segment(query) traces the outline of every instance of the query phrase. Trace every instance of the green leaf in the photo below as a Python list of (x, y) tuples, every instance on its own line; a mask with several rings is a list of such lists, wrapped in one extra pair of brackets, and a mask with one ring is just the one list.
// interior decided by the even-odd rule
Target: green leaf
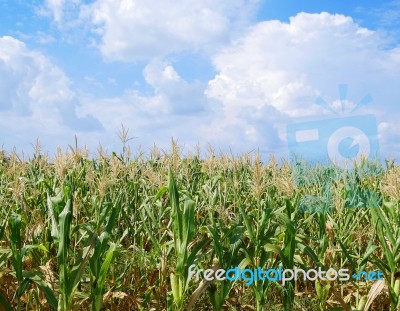
[(9, 302), (5, 296), (3, 295), (1, 291), (0, 292), (0, 306), (4, 308), (4, 311), (13, 311), (13, 310)]
[(102, 307), (103, 301), (103, 293), (108, 271), (111, 264), (114, 258), (116, 250), (116, 244), (114, 243), (110, 243), (110, 245), (109, 249), (106, 254), (105, 258), (101, 266), (99, 276), (97, 280), (96, 288), (94, 288), (94, 310), (92, 311), (100, 311)]
[(3, 238), (3, 237), (5, 230), (7, 222), (8, 216), (8, 212), (4, 219), (1, 225), (0, 226), (0, 240), (4, 239)]
[(346, 247), (342, 242), (343, 241), (339, 240), (338, 241), (346, 257), (354, 270), (355, 271), (357, 271), (357, 266), (353, 259), (352, 258)]
[(160, 198), (168, 191), (168, 187), (164, 186), (163, 187), (162, 186), (156, 194), (154, 198), (154, 201), (156, 201)]
[(47, 194), (47, 200), (48, 214), (50, 219), (51, 225), (51, 235), (54, 239), (58, 239), (59, 235), (58, 230), (58, 223), (56, 219), (55, 212), (53, 207), (53, 203), (51, 199), (49, 194)]
[(21, 297), (30, 285), (31, 284), (31, 280), (29, 278), (25, 278), (21, 283), (16, 292), (17, 297)]
[(305, 245), (306, 244), (300, 243), (298, 244), (301, 251), (302, 251), (310, 257), (318, 267), (324, 268), (324, 266), (321, 262), (318, 257), (315, 253), (310, 247)]
[(37, 275), (30, 278), (38, 287), (41, 292), (45, 295), (47, 301), (52, 308), (56, 310), (58, 307), (58, 302), (53, 292), (49, 286), (40, 276)]
[(248, 232), (250, 239), (254, 244), (257, 244), (257, 242), (253, 228), (253, 227), (250, 222), (249, 218), (245, 211), (243, 206), (241, 205), (240, 204), (239, 209), (245, 224), (247, 232)]
[[(367, 263), (370, 255), (377, 249), (378, 249), (378, 246), (370, 244), (367, 249), (365, 253), (364, 254), (362, 261), (361, 260), (360, 270), (365, 270), (365, 266)], [(370, 243), (372, 243), (373, 240), (371, 239)]]
[(11, 230), (11, 234), (10, 241), (12, 253), (12, 262), (16, 275), (18, 282), (23, 282), (22, 271), (22, 257), (21, 248), (22, 244), (21, 237), (21, 216), (15, 213), (12, 213), (9, 219), (9, 225)]
[(272, 252), (276, 254), (281, 255), (281, 248), (279, 246), (272, 244), (265, 244), (264, 247), (265, 251), (267, 251)]

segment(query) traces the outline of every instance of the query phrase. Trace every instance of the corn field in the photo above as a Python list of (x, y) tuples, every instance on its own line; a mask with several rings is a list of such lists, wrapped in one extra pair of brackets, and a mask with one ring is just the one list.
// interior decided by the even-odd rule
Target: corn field
[[(382, 164), (364, 159), (350, 170), (329, 166), (308, 165), (304, 162), (278, 161), (272, 158), (265, 163), (257, 153), (237, 156), (216, 153), (210, 148), (204, 155), (198, 151), (186, 154), (173, 142), (169, 152), (155, 148), (145, 153), (139, 151), (133, 155), (124, 143), (123, 152), (109, 154), (100, 147), (91, 157), (86, 149), (75, 146), (64, 151), (60, 149), (54, 159), (38, 150), (28, 159), (22, 159), (16, 152), (0, 154), (0, 310), (305, 310), (400, 310), (400, 167), (390, 161)], [(380, 270), (385, 280), (314, 281), (294, 280), (284, 283), (257, 280), (248, 287), (244, 281), (213, 281), (189, 279), (188, 270), (194, 264), (196, 269), (265, 268), (322, 268), (347, 269), (351, 272)]]

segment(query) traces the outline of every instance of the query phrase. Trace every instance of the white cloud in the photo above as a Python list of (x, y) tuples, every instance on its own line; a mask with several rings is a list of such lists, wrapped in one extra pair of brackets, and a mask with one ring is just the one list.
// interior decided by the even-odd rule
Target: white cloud
[(106, 146), (115, 148), (114, 134), (122, 124), (130, 128), (131, 134), (137, 137), (136, 142), (145, 146), (150, 146), (155, 142), (161, 146), (168, 146), (172, 137), (181, 139), (186, 143), (194, 145), (202, 140), (201, 126), (208, 123), (209, 117), (205, 100), (204, 91), (206, 84), (198, 82), (189, 83), (182, 78), (171, 64), (163, 61), (155, 60), (147, 65), (143, 71), (143, 75), (152, 90), (152, 94), (146, 94), (137, 90), (129, 90), (119, 97), (98, 99), (90, 96), (82, 99), (82, 104), (77, 110), (78, 115), (92, 115), (102, 123), (108, 135), (102, 141)]
[[(75, 93), (71, 90), (70, 81), (60, 68), (51, 63), (49, 59), (39, 52), (29, 49), (23, 42), (8, 36), (0, 37), (0, 124), (2, 128), (2, 141), (18, 144), (21, 137), (30, 142), (34, 141), (36, 137), (49, 136), (49, 132), (53, 133), (70, 133), (74, 130), (82, 131), (93, 129), (97, 129), (102, 126), (89, 115), (80, 118), (76, 116), (75, 109), (79, 102)], [(10, 135), (3, 136), (9, 131)], [(58, 139), (54, 139), (55, 144)]]
[[(248, 21), (253, 3), (249, 1), (221, 1), (216, 4), (210, 0), (192, 1), (128, 1), (96, 0), (92, 5), (82, 6), (82, 15), (89, 14), (97, 26), (101, 39), (101, 53), (110, 60), (135, 61), (142, 59), (149, 61), (142, 73), (149, 88), (144, 91), (133, 89), (116, 98), (102, 98), (92, 95), (75, 93), (67, 76), (45, 56), (29, 49), (20, 41), (7, 37), (0, 38), (0, 125), (10, 142), (25, 138), (25, 133), (42, 137), (53, 143), (67, 135), (70, 142), (72, 130), (81, 131), (80, 137), (93, 149), (99, 141), (115, 149), (116, 133), (122, 123), (131, 129), (131, 135), (138, 137), (134, 143), (150, 146), (155, 142), (164, 147), (172, 136), (189, 145), (210, 142), (226, 151), (230, 145), (235, 152), (248, 151), (258, 148), (262, 151), (282, 155), (286, 152), (285, 131), (286, 124), (297, 121), (334, 116), (313, 103), (318, 95), (337, 108), (341, 105), (337, 88), (338, 83), (349, 83), (348, 104), (352, 106), (369, 92), (375, 101), (359, 113), (376, 113), (384, 154), (393, 153), (391, 146), (400, 152), (400, 147), (390, 142), (399, 139), (396, 119), (399, 115), (390, 109), (400, 101), (396, 91), (400, 82), (400, 47), (389, 48), (384, 34), (359, 27), (351, 18), (340, 15), (299, 13), (288, 22), (268, 21), (256, 24), (240, 37), (235, 37), (232, 33), (239, 34), (232, 27), (241, 28)], [(173, 64), (163, 60), (168, 55), (197, 49), (211, 53), (217, 75), (208, 83), (185, 81)], [(89, 133), (82, 132), (88, 129), (95, 129)], [(13, 130), (19, 122), (21, 128)]]
[(46, 0), (45, 3), (53, 18), (56, 23), (61, 23), (63, 18), (63, 8), (65, 4), (66, 1), (64, 0)]
[[(250, 143), (255, 140), (260, 146), (268, 146), (270, 142), (270, 133), (266, 133), (262, 122), (271, 124), (278, 130), (281, 141), (285, 141), (285, 128), (288, 123), (303, 120), (300, 118), (317, 119), (324, 117), (336, 117), (315, 104), (316, 97), (321, 96), (329, 103), (337, 101), (339, 97), (337, 85), (346, 82), (349, 86), (348, 100), (353, 105), (370, 92), (375, 102), (358, 113), (372, 112), (376, 114), (379, 120), (391, 120), (393, 116), (392, 107), (397, 104), (399, 97), (397, 91), (400, 80), (400, 48), (387, 48), (387, 39), (380, 33), (359, 27), (350, 17), (325, 13), (315, 14), (299, 13), (287, 23), (276, 21), (268, 21), (257, 24), (245, 35), (228, 46), (214, 57), (214, 64), (218, 72), (214, 79), (210, 81), (206, 92), (209, 97), (219, 101), (221, 105), (221, 111), (209, 130), (242, 137)], [(235, 125), (237, 130), (232, 132)]]
[(82, 16), (90, 17), (102, 39), (100, 46), (101, 51), (105, 57), (112, 60), (133, 61), (149, 59), (183, 51), (210, 51), (224, 42), (228, 42), (232, 33), (246, 25), (253, 14), (258, 0), (225, 0), (216, 2), (212, 0), (166, 0), (162, 1), (152, 0), (96, 0), (92, 5), (82, 6)]
[(177, 114), (195, 114), (205, 109), (204, 90), (206, 86), (205, 84), (197, 81), (192, 83), (189, 83), (180, 77), (171, 64), (158, 60), (154, 60), (145, 67), (143, 74), (146, 81), (154, 90), (155, 96), (159, 98), (163, 104), (159, 107), (162, 111)]
[[(68, 33), (65, 30), (70, 30), (78, 26), (82, 26), (80, 18), (80, 9), (82, 4), (80, 0), (44, 0), (42, 4), (36, 7), (36, 13), (40, 16), (44, 16), (52, 19), (55, 24), (59, 29), (63, 29), (64, 31), (64, 35)], [(82, 32), (82, 29), (79, 30)], [(78, 33), (74, 33), (75, 35)]]
[(1, 93), (1, 107), (6, 110), (10, 109), (23, 114), (30, 113), (37, 113), (44, 107), (48, 108), (55, 104), (64, 104), (73, 101), (74, 95), (69, 86), (70, 81), (60, 69), (52, 64), (47, 58), (40, 53), (35, 51), (29, 50), (23, 42), (8, 36), (0, 37), (0, 56), (1, 84), (4, 89)]
[(357, 79), (365, 73), (382, 69), (382, 65), (378, 59), (371, 61), (370, 57), (379, 55), (390, 55), (379, 47), (383, 40), (377, 34), (357, 26), (351, 18), (340, 15), (331, 15), (327, 13), (315, 14), (301, 13), (291, 19), (289, 24), (277, 21), (269, 21), (257, 24), (246, 36), (237, 41), (214, 58), (214, 63), (219, 73), (211, 83), (208, 92), (210, 96), (221, 100), (228, 105), (227, 109), (234, 105), (233, 100), (222, 100), (226, 98), (235, 98), (235, 102), (241, 107), (250, 105), (256, 108), (269, 105), (281, 112), (293, 116), (310, 114), (311, 103), (324, 87), (331, 85), (335, 86), (344, 79), (348, 81)]
[(207, 123), (206, 107), (203, 103), (206, 83), (185, 81), (170, 63), (158, 60), (151, 61), (143, 70), (143, 75), (152, 92), (141, 92), (137, 90), (128, 90), (121, 96), (113, 98), (100, 98), (94, 95), (75, 93), (68, 77), (44, 55), (27, 47), (23, 42), (11, 37), (1, 37), (0, 42), (0, 121), (1, 132), (0, 141), (8, 150), (16, 145), (26, 151), (31, 149), (30, 144), (39, 138), (46, 150), (54, 151), (57, 145), (65, 146), (72, 141), (76, 133), (80, 141), (95, 150), (99, 142), (114, 150), (120, 146), (116, 134), (122, 123), (131, 129), (131, 134), (138, 137), (138, 142), (147, 147), (155, 143), (167, 148), (172, 136), (192, 145), (201, 140), (200, 131), (192, 131), (196, 126), (199, 130), (201, 125)]

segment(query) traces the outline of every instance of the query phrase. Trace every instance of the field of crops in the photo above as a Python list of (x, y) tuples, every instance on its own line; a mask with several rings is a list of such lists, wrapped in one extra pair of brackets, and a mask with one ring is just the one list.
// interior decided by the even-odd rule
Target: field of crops
[[(0, 154), (0, 310), (264, 310), (400, 310), (400, 167), (389, 161), (385, 164), (363, 161), (349, 171), (327, 166), (307, 166), (304, 162), (263, 161), (255, 154), (239, 156), (216, 154), (212, 151), (183, 155), (174, 143), (168, 153), (155, 149), (146, 153), (131, 154), (125, 146), (121, 154), (108, 154), (100, 148), (95, 155), (89, 156), (86, 150), (73, 147), (51, 159), (37, 151), (31, 158), (25, 160), (12, 153)], [(293, 280), (284, 283), (258, 279), (248, 287), (245, 281), (213, 281), (188, 279), (188, 269), (193, 264), (199, 269), (257, 268), (348, 269), (352, 274), (361, 271), (381, 271), (385, 280), (313, 281)]]

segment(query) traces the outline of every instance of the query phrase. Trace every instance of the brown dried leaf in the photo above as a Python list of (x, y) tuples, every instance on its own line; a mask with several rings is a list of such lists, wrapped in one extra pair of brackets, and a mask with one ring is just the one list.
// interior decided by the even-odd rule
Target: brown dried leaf
[(371, 287), (370, 292), (369, 290), (367, 301), (365, 306), (364, 311), (368, 311), (372, 304), (375, 299), (380, 295), (382, 291), (387, 290), (387, 287), (384, 280), (379, 280), (375, 282), (374, 283)]

